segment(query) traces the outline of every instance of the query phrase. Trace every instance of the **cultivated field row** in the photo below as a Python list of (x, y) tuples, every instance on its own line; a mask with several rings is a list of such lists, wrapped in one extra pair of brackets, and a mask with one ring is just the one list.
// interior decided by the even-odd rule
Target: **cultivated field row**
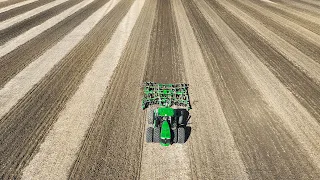
[[(0, 2), (0, 179), (203, 179), (320, 179), (320, 3), (315, 0), (296, 0), (292, 1), (278, 0), (228, 0), (224, 1), (212, 0), (12, 0)], [(169, 147), (145, 143), (145, 113), (141, 108), (142, 91), (141, 84), (145, 81), (153, 81), (161, 83), (188, 83), (192, 108), (190, 122), (191, 132), (186, 144), (175, 144)]]

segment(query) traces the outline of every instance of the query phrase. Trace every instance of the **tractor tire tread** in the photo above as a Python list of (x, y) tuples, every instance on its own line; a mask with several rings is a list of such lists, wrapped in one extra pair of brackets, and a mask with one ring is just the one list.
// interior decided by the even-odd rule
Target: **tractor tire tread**
[(160, 141), (160, 129), (161, 128), (158, 127), (154, 128), (153, 141), (155, 143), (159, 143)]
[(147, 129), (146, 136), (146, 142), (149, 143), (153, 142), (153, 132), (154, 134), (153, 129), (152, 127), (148, 127)]
[(180, 127), (179, 129), (178, 127), (178, 143), (185, 143), (185, 128), (184, 127)]
[(148, 124), (153, 124), (154, 117), (153, 110), (152, 108), (151, 108), (147, 110), (147, 118)]

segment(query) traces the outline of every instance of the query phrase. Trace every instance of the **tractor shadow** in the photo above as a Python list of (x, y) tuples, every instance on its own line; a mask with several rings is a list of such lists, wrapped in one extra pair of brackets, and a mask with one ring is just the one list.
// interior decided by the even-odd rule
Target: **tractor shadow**
[(185, 142), (187, 142), (191, 134), (192, 128), (189, 126), (187, 125), (192, 124), (188, 121), (190, 121), (191, 117), (190, 113), (185, 109), (176, 109), (178, 115), (179, 113), (180, 117), (182, 114), (183, 118), (183, 127), (185, 127)]

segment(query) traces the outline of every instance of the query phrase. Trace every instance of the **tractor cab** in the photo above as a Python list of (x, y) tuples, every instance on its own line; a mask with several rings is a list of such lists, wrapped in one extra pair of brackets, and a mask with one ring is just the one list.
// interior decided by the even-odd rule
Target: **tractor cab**
[(169, 107), (160, 107), (162, 108), (158, 108), (158, 116), (163, 117), (172, 117), (174, 114), (174, 109), (173, 109)]

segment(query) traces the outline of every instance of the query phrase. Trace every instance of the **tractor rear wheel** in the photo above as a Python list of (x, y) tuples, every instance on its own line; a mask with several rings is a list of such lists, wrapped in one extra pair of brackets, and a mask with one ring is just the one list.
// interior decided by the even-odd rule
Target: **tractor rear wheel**
[(146, 142), (149, 143), (153, 142), (153, 128), (152, 127), (148, 127), (146, 133)]
[(178, 118), (178, 123), (179, 125), (183, 125), (184, 121), (184, 117), (182, 113)]
[(148, 124), (153, 124), (154, 117), (154, 113), (153, 108), (151, 108), (147, 110), (147, 118)]
[(185, 110), (181, 110), (180, 112), (180, 116), (178, 117), (178, 121), (179, 125), (185, 125), (186, 123), (186, 121), (187, 117), (186, 117), (188, 112)]
[(177, 128), (171, 131), (173, 131), (173, 143), (177, 143), (178, 139), (178, 129)]
[(159, 127), (155, 127), (154, 129), (153, 140), (154, 143), (159, 143), (160, 141), (160, 128)]
[(178, 127), (178, 143), (185, 143), (185, 128), (184, 127), (180, 127), (179, 129)]

